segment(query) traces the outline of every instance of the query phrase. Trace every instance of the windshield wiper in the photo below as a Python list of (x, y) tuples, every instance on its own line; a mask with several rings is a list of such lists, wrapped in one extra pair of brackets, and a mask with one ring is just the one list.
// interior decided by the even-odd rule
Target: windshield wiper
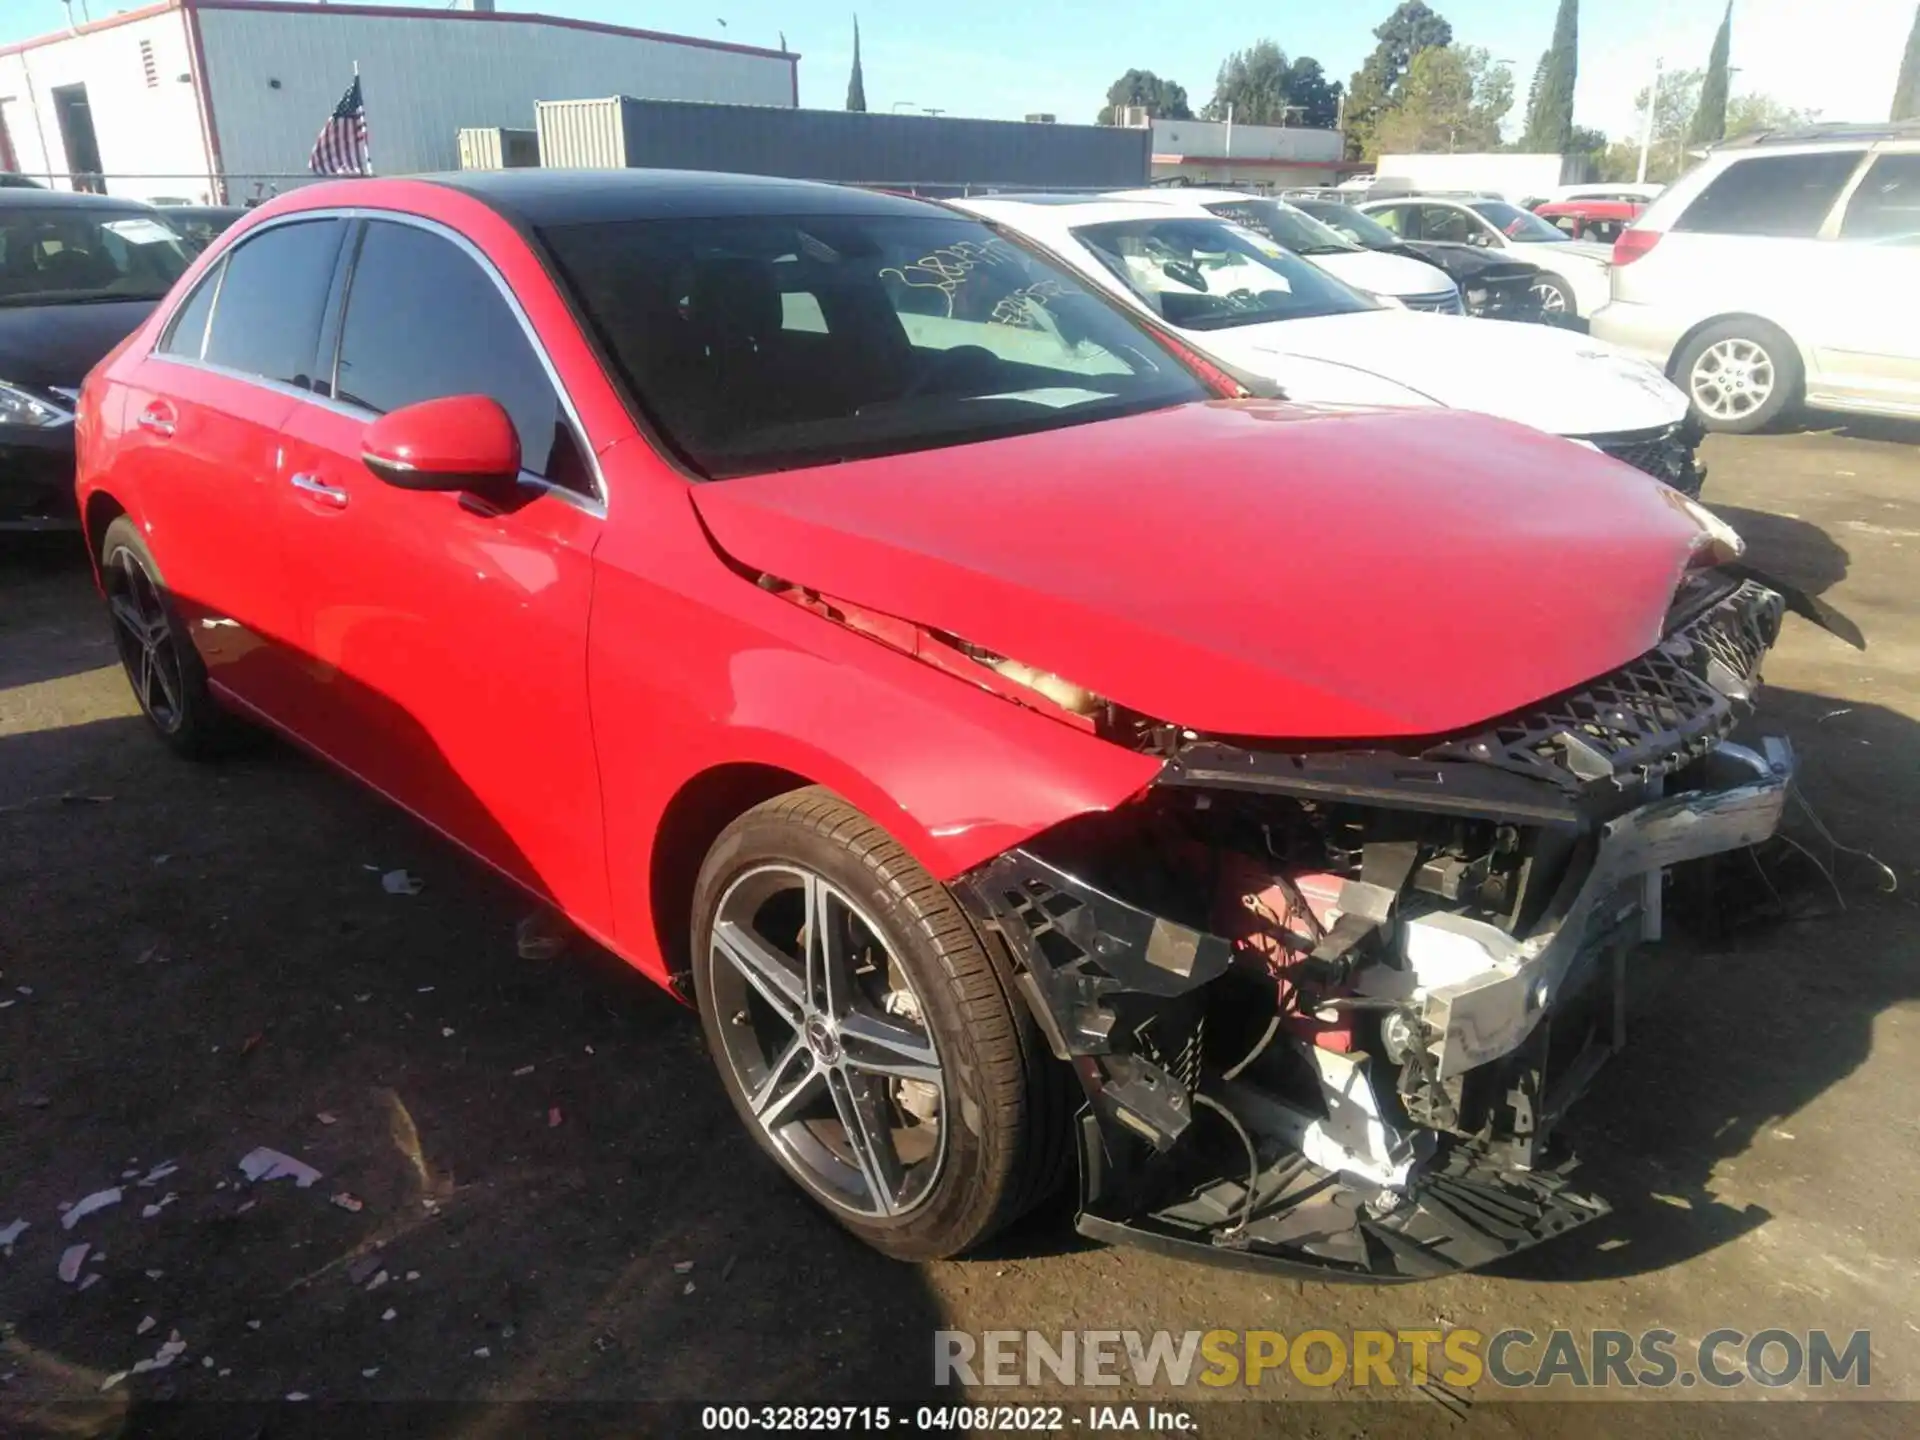
[(22, 308), (40, 306), (59, 306), (116, 303), (155, 303), (164, 297), (164, 293), (158, 294), (87, 293), (67, 294), (55, 291), (0, 296), (0, 308)]

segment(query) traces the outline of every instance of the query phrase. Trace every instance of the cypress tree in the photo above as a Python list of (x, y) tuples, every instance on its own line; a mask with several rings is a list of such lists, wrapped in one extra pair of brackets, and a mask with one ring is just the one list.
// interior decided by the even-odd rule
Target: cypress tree
[(867, 109), (861, 60), (857, 15), (854, 20), (854, 43), (852, 67), (849, 81), (845, 108), (849, 111), (865, 112)]
[(1732, 0), (1728, 0), (1727, 8), (1712, 47), (1698, 105), (1688, 132), (1688, 142), (1698, 145), (1713, 144), (1725, 138), (1729, 85), (1730, 28)]
[(1538, 82), (1522, 141), (1522, 149), (1534, 153), (1566, 154), (1572, 143), (1574, 94), (1577, 77), (1578, 0), (1560, 0), (1551, 44), (1536, 78)]

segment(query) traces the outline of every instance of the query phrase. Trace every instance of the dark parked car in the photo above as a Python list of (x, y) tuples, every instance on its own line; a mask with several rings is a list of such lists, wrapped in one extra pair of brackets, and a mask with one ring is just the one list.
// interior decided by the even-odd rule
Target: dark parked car
[(86, 372), (143, 321), (191, 261), (191, 251), (151, 206), (84, 195), (22, 187), (0, 189), (0, 530), (63, 528), (75, 525), (73, 407)]
[(248, 212), (243, 206), (168, 205), (163, 208), (166, 222), (181, 235), (195, 254), (204, 249), (216, 237)]
[(1540, 268), (1529, 263), (1490, 254), (1471, 245), (1402, 239), (1368, 216), (1339, 201), (1291, 196), (1288, 202), (1316, 218), (1346, 238), (1371, 250), (1418, 259), (1441, 269), (1459, 286), (1469, 313), (1485, 317), (1535, 321), (1542, 319), (1540, 303), (1532, 288)]

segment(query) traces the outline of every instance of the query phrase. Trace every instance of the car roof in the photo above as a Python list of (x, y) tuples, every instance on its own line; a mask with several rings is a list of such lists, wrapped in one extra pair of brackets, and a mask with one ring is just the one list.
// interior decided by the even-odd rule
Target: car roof
[(1203, 205), (1211, 203), (1234, 202), (1276, 198), (1230, 188), (1183, 186), (1166, 186), (1122, 189), (1106, 192), (1104, 198), (1116, 200), (1131, 200), (1165, 203), (1169, 201), (1185, 201)]
[(80, 192), (18, 187), (0, 187), (0, 210), (88, 210), (100, 213), (139, 214), (157, 213), (154, 207), (140, 201)]
[(1196, 202), (1185, 207), (1149, 201), (1118, 200), (1088, 196), (1081, 205), (1065, 207), (1049, 203), (1031, 203), (1026, 196), (1008, 197), (988, 196), (951, 200), (955, 207), (986, 218), (1004, 221), (1019, 229), (1058, 231), (1073, 226), (1146, 219), (1211, 218)]
[(834, 214), (934, 216), (940, 208), (912, 197), (790, 178), (715, 172), (654, 169), (576, 170), (525, 168), (494, 171), (467, 171), (411, 178), (465, 193), (512, 220), (535, 228), (583, 223), (668, 218), (711, 218), (753, 215)]

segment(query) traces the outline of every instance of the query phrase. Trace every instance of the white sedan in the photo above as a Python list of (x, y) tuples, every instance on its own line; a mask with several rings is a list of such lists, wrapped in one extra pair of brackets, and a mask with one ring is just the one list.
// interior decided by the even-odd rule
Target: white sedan
[(1534, 285), (1544, 311), (1588, 318), (1611, 299), (1611, 246), (1572, 239), (1539, 216), (1503, 200), (1417, 196), (1365, 201), (1357, 208), (1403, 239), (1472, 245), (1493, 250), (1505, 250), (1544, 269)]
[(1366, 295), (1253, 231), (1209, 215), (1153, 203), (1049, 197), (1045, 202), (988, 197), (949, 202), (1040, 245), (1101, 286), (1169, 327), (1200, 352), (1277, 383), (1289, 398), (1306, 404), (1456, 407), (1489, 413), (1587, 443), (1691, 494), (1700, 486), (1687, 399), (1657, 368), (1602, 342), (1554, 327), (1490, 324), (1409, 310)]
[(1391, 297), (1412, 309), (1448, 314), (1466, 313), (1459, 286), (1443, 271), (1420, 260), (1370, 251), (1349, 241), (1317, 219), (1280, 200), (1234, 190), (1191, 187), (1167, 187), (1109, 193), (1107, 198), (1187, 207), (1189, 213), (1205, 212), (1252, 229), (1360, 290)]

